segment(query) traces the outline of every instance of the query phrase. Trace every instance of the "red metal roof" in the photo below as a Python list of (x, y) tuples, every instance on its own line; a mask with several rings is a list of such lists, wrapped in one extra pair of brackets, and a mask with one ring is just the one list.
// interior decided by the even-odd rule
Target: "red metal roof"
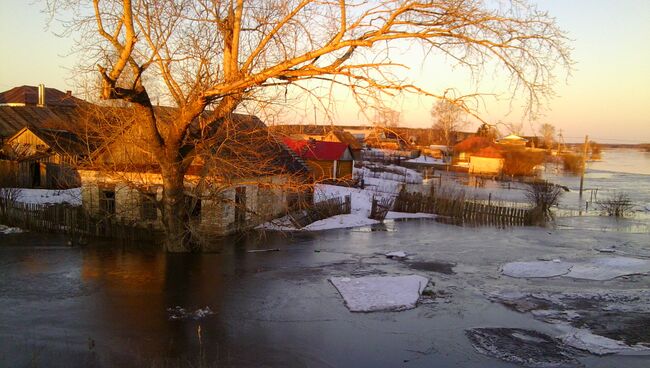
[(302, 159), (324, 160), (331, 161), (336, 160), (340, 160), (348, 147), (347, 144), (339, 142), (332, 142), (309, 140), (294, 140), (284, 136), (283, 141), (290, 149), (298, 154)]

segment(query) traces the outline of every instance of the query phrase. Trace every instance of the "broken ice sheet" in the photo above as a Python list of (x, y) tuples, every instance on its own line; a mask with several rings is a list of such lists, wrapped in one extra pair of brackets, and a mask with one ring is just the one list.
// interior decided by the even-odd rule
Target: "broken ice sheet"
[(514, 328), (476, 328), (464, 331), (472, 345), (479, 353), (523, 366), (530, 367), (573, 367), (580, 364), (574, 357), (579, 352), (567, 346), (560, 340), (536, 331)]
[(575, 348), (581, 349), (597, 355), (615, 354), (624, 355), (650, 355), (650, 347), (642, 344), (628, 345), (623, 342), (600, 336), (592, 333), (588, 330), (568, 327), (569, 332), (560, 337), (564, 343)]
[(428, 278), (416, 275), (408, 275), (406, 276), (368, 276), (355, 278), (341, 277), (334, 277), (330, 278), (330, 282), (335, 286), (343, 298), (348, 309), (353, 312), (398, 311), (414, 308), (422, 292), (428, 283)]
[(621, 276), (637, 274), (645, 274), (650, 272), (650, 260), (641, 259), (626, 257), (603, 257), (579, 261), (570, 262), (557, 260), (549, 261), (513, 262), (505, 264), (502, 268), (502, 273), (508, 276), (520, 278), (538, 278), (562, 276), (578, 279), (582, 279), (600, 281), (610, 280)]
[(403, 259), (407, 257), (407, 253), (403, 251), (392, 251), (385, 254), (386, 257), (392, 259)]
[(610, 257), (606, 258), (598, 258), (585, 262), (581, 262), (574, 264), (569, 273), (564, 276), (579, 279), (584, 279), (601, 281), (613, 279), (622, 276), (636, 274), (642, 274), (650, 272), (650, 260), (645, 260), (626, 257)]
[(550, 261), (542, 261), (520, 262), (513, 262), (505, 264), (502, 268), (502, 273), (507, 276), (519, 278), (542, 278), (560, 276), (568, 273), (572, 265), (571, 263), (564, 262), (557, 260)]

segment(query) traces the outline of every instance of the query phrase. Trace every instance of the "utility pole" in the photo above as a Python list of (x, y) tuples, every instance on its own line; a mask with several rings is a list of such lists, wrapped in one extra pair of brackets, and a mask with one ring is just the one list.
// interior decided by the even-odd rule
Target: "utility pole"
[(583, 148), (582, 161), (582, 166), (580, 182), (580, 189), (579, 194), (580, 198), (582, 198), (583, 186), (584, 176), (586, 165), (586, 158), (588, 150), (588, 135), (586, 135), (584, 144)]

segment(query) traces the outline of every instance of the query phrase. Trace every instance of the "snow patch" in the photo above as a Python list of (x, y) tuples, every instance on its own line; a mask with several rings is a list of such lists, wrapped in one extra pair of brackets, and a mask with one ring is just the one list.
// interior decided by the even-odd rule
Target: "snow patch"
[(389, 211), (386, 216), (386, 219), (404, 219), (425, 218), (435, 218), (436, 216), (435, 214), (423, 213), (411, 213), (399, 212)]
[(330, 282), (334, 285), (344, 299), (346, 305), (351, 312), (400, 311), (414, 308), (422, 292), (428, 283), (428, 278), (416, 275), (408, 275), (406, 276), (368, 276), (356, 278), (340, 277), (334, 277), (330, 278)]
[(21, 229), (16, 227), (11, 227), (4, 225), (0, 224), (0, 234), (13, 234), (25, 232)]
[(64, 190), (36, 189), (32, 189), (22, 188), (18, 197), (18, 202), (34, 204), (52, 204), (67, 203), (76, 206), (81, 205), (81, 188), (75, 188)]
[(306, 231), (317, 231), (333, 229), (348, 228), (364, 226), (367, 226), (379, 223), (377, 220), (371, 219), (355, 214), (344, 214), (342, 215), (338, 215), (314, 222), (306, 226), (301, 230)]
[(423, 155), (420, 156), (416, 158), (407, 160), (406, 162), (410, 163), (429, 164), (443, 165), (445, 164), (444, 160), (435, 158), (429, 156)]

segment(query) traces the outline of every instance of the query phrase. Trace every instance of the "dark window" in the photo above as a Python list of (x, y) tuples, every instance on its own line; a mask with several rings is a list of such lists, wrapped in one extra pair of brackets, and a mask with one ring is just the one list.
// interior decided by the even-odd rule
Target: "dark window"
[(196, 220), (200, 219), (201, 213), (201, 200), (198, 198), (190, 196), (185, 196), (185, 208), (187, 209), (189, 218), (193, 220)]
[(158, 216), (157, 208), (156, 203), (156, 194), (152, 193), (142, 193), (141, 198), (140, 215), (142, 220), (156, 220)]
[(246, 187), (241, 186), (235, 189), (235, 224), (241, 224), (245, 223), (246, 219)]
[(111, 215), (115, 214), (115, 190), (100, 190), (99, 205), (100, 211), (105, 214)]

